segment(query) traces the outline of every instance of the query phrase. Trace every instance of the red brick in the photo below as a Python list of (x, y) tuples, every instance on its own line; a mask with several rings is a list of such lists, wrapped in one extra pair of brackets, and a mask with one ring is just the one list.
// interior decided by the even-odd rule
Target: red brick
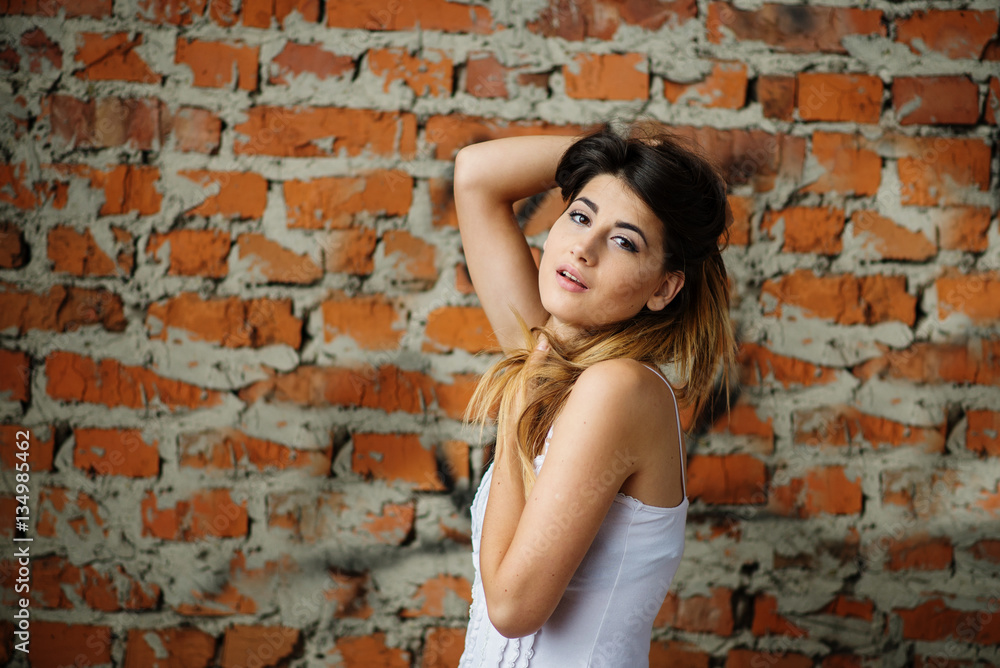
[(796, 637), (809, 637), (808, 631), (794, 624), (778, 613), (778, 600), (773, 596), (761, 593), (755, 596), (752, 626), (752, 633), (756, 636), (773, 635), (784, 635)]
[(1000, 412), (983, 410), (967, 410), (966, 447), (973, 452), (994, 456), (1000, 455)]
[(748, 246), (751, 241), (751, 219), (754, 213), (755, 202), (753, 198), (733, 195), (728, 195), (728, 202), (733, 219), (729, 231), (728, 243), (733, 246)]
[(405, 321), (394, 305), (381, 295), (369, 296), (362, 296), (351, 298), (341, 293), (332, 295), (331, 299), (322, 302), (324, 341), (329, 343), (341, 336), (349, 336), (361, 348), (369, 350), (387, 350), (396, 349), (405, 331)]
[(652, 641), (648, 661), (650, 668), (709, 668), (712, 655), (700, 650), (697, 646), (677, 641)]
[(937, 254), (935, 243), (922, 232), (911, 230), (886, 217), (869, 210), (858, 210), (852, 216), (854, 238), (860, 237), (864, 248), (873, 252), (878, 259), (912, 261), (919, 262), (929, 259)]
[(333, 405), (381, 409), (386, 412), (402, 411), (411, 414), (422, 413), (425, 407), (433, 402), (432, 379), (417, 372), (403, 370), (387, 365), (378, 367), (334, 368), (299, 365), (294, 371), (255, 383), (239, 392), (240, 400), (254, 402), (264, 398), (270, 401), (308, 407), (319, 407)]
[(705, 503), (718, 505), (745, 504), (761, 504), (767, 501), (767, 474), (764, 462), (750, 455), (735, 454), (731, 455), (700, 455), (692, 457), (687, 471), (688, 479), (688, 494), (692, 499), (699, 498)]
[(727, 654), (724, 668), (760, 668), (764, 666), (768, 668), (813, 668), (813, 659), (809, 656), (797, 653), (780, 651), (778, 652), (756, 651), (744, 649), (732, 649)]
[(377, 632), (367, 635), (354, 637), (346, 636), (338, 638), (335, 642), (335, 649), (330, 652), (339, 655), (343, 668), (369, 668), (375, 666), (382, 668), (410, 668), (411, 664), (410, 652), (402, 649), (392, 648), (386, 645), (385, 633)]
[(986, 97), (984, 118), (987, 124), (998, 125), (998, 119), (1000, 119), (1000, 77), (994, 76), (989, 79), (988, 89)]
[(208, 668), (213, 665), (216, 648), (216, 639), (208, 633), (191, 627), (160, 629), (129, 629), (124, 661), (124, 668)]
[(787, 485), (774, 485), (771, 490), (768, 509), (778, 515), (805, 518), (817, 516), (822, 514), (859, 515), (863, 505), (863, 496), (860, 479), (848, 479), (842, 466), (817, 466), (806, 473), (803, 477), (790, 479)]
[(537, 19), (526, 24), (529, 30), (546, 37), (560, 37), (567, 40), (578, 41), (590, 38), (601, 40), (611, 40), (622, 24), (634, 26), (654, 31), (665, 25), (678, 26), (697, 16), (697, 4), (690, 0), (656, 0), (640, 3), (624, 3), (613, 0), (548, 0), (548, 4), (539, 14)]
[(875, 75), (804, 72), (797, 75), (797, 106), (800, 118), (805, 121), (848, 121), (862, 123), (877, 123), (881, 114), (883, 84), (880, 78)]
[(152, 232), (146, 248), (147, 255), (160, 262), (163, 258), (165, 244), (169, 251), (169, 265), (167, 273), (171, 275), (194, 276), (202, 276), (210, 278), (224, 278), (228, 273), (227, 260), (231, 245), (228, 231), (219, 230), (174, 230), (164, 234)]
[(994, 385), (1000, 382), (1000, 342), (972, 338), (967, 343), (915, 343), (905, 350), (889, 350), (880, 358), (874, 359), (854, 369), (855, 375), (865, 380), (873, 376), (912, 381), (920, 383), (945, 383)]
[(77, 38), (77, 49), (74, 60), (84, 66), (74, 74), (83, 80), (121, 80), (142, 83), (161, 83), (162, 77), (151, 68), (134, 49), (143, 43), (144, 35), (137, 34), (134, 39), (130, 38), (130, 33), (116, 33), (108, 35), (97, 33), (78, 33)]
[[(29, 402), (30, 398), (31, 374), (31, 359), (27, 353), (11, 350), (0, 350), (0, 365), (7, 371), (0, 376), (0, 396), (9, 401)], [(14, 441), (4, 440), (8, 443)]]
[(142, 366), (126, 366), (113, 359), (97, 360), (69, 352), (55, 351), (48, 355), (45, 362), (46, 388), (49, 397), (59, 400), (102, 404), (109, 407), (148, 408), (158, 405), (162, 405), (172, 410), (178, 408), (209, 408), (223, 403), (223, 393), (160, 376)]
[(222, 428), (190, 434), (181, 434), (178, 438), (178, 466), (202, 469), (208, 472), (287, 470), (294, 469), (310, 475), (322, 476), (329, 475), (332, 455), (332, 444), (323, 450), (307, 450), (289, 447), (273, 441), (255, 438), (235, 429)]
[(427, 181), (431, 204), (432, 223), (436, 227), (451, 227), (457, 229), (458, 225), (454, 201), (454, 190), (452, 181), (438, 178), (432, 178)]
[[(0, 52), (0, 68), (6, 74), (16, 74), (20, 68), (20, 56), (15, 48), (11, 46), (4, 45)], [(0, 657), (4, 656), (0, 653)]]
[[(515, 203), (514, 208), (525, 235), (530, 237), (548, 231), (554, 223), (562, 214), (566, 208), (558, 189), (554, 188), (541, 195), (541, 201), (537, 198), (529, 198)], [(540, 259), (540, 249), (533, 246), (531, 250), (537, 267)]]
[(982, 273), (969, 275), (954, 274), (943, 276), (935, 281), (938, 305), (938, 316), (942, 321), (954, 314), (965, 316), (975, 325), (990, 325), (1000, 321), (1000, 273)]
[(433, 388), (433, 392), (437, 400), (438, 406), (445, 415), (453, 419), (462, 419), (466, 407), (470, 401), (478, 381), (478, 376), (473, 374), (453, 374), (450, 382), (436, 383)]
[(383, 91), (388, 93), (393, 82), (402, 80), (418, 97), (448, 97), (452, 94), (453, 68), (452, 60), (446, 56), (446, 52), (436, 49), (428, 49), (424, 52), (427, 57), (423, 58), (410, 54), (407, 48), (369, 49), (368, 56), (368, 65), (372, 72), (384, 80)]
[(795, 53), (820, 52), (847, 54), (847, 50), (843, 43), (844, 38), (850, 36), (886, 36), (886, 29), (881, 24), (882, 12), (878, 10), (817, 6), (766, 4), (756, 10), (740, 10), (725, 2), (710, 2), (708, 6), (707, 25), (709, 42), (722, 44), (726, 31), (731, 32), (737, 41), (762, 41), (777, 50)]
[(67, 332), (91, 325), (99, 325), (109, 332), (123, 332), (127, 326), (121, 296), (102, 289), (94, 289), (69, 286), (54, 286), (45, 294), (10, 290), (0, 293), (0, 330), (15, 328), (21, 335), (33, 329), (60, 332)]
[(390, 434), (354, 433), (353, 440), (352, 471), (361, 475), (372, 477), (393, 484), (402, 482), (412, 485), (416, 489), (424, 491), (443, 491), (444, 487), (439, 476), (435, 449), (423, 447), (417, 434)]
[(330, 573), (334, 588), (325, 590), (323, 593), (327, 600), (333, 601), (336, 605), (333, 615), (336, 618), (349, 618), (366, 619), (371, 617), (373, 611), (367, 600), (368, 594), (371, 588), (371, 577), (366, 573), (352, 573), (337, 569), (333, 569)]
[[(916, 319), (916, 298), (906, 291), (906, 276), (886, 276), (878, 274), (860, 278), (849, 274), (826, 276), (816, 276), (811, 270), (796, 270), (777, 279), (767, 279), (760, 290), (765, 315), (782, 316), (782, 305), (796, 306), (806, 317), (814, 317), (846, 325), (864, 324), (868, 325), (895, 320), (912, 326)], [(770, 309), (764, 295), (771, 295), (776, 301), (776, 305)], [(793, 314), (788, 319), (795, 319)]]
[(412, 202), (413, 178), (404, 172), (395, 170), (378, 170), (354, 177), (327, 177), (304, 181), (294, 180), (285, 182), (283, 187), (288, 227), (310, 229), (345, 228), (351, 226), (358, 214), (401, 216), (408, 212)]
[(72, 590), (89, 609), (104, 612), (116, 612), (124, 610), (150, 610), (156, 607), (161, 591), (156, 584), (144, 584), (132, 577), (119, 565), (108, 571), (100, 571), (89, 565), (79, 568), (61, 557), (49, 556), (35, 561), (31, 570), (35, 586), (31, 592), (34, 603), (43, 607), (59, 609), (73, 609), (74, 605), (66, 595), (64, 590)]
[(101, 475), (118, 475), (136, 478), (158, 476), (160, 467), (158, 441), (146, 442), (143, 438), (142, 429), (115, 429), (79, 428), (74, 430), (75, 445), (73, 452), (73, 465), (89, 473)]
[(255, 106), (246, 111), (247, 120), (233, 129), (247, 139), (237, 139), (233, 149), (236, 154), (269, 155), (284, 157), (315, 157), (341, 155), (356, 156), (366, 152), (374, 155), (412, 157), (416, 149), (416, 117), (412, 113), (333, 108), (287, 108), (268, 106)]
[(70, 538), (61, 529), (61, 525), (67, 525), (73, 532), (74, 536), (88, 539), (96, 537), (108, 538), (108, 522), (105, 509), (101, 508), (94, 498), (81, 491), (77, 492), (71, 500), (71, 491), (63, 488), (43, 488), (39, 493), (36, 530), (38, 535), (50, 538), (57, 537), (64, 539)]
[(170, 128), (174, 136), (176, 150), (184, 152), (196, 152), (208, 154), (215, 154), (220, 147), (222, 122), (218, 116), (208, 110), (192, 107), (182, 107), (170, 118)]
[(179, 37), (176, 44), (175, 63), (189, 66), (193, 75), (193, 85), (197, 87), (230, 88), (251, 91), (256, 90), (258, 83), (258, 74), (259, 46), (247, 46), (239, 43), (213, 42), (198, 40), (189, 40), (183, 37)]
[(802, 189), (805, 192), (816, 192), (821, 193), (834, 192), (861, 195), (874, 195), (878, 191), (881, 175), (882, 159), (876, 152), (864, 148), (865, 142), (861, 136), (835, 133), (815, 132), (812, 138), (812, 154), (823, 170), (817, 179)]
[(81, 232), (67, 226), (61, 225), (49, 230), (47, 241), (47, 254), (54, 272), (63, 272), (78, 276), (130, 276), (134, 266), (134, 251), (131, 233), (121, 228), (112, 227), (111, 231), (117, 242), (115, 250), (117, 254), (114, 260), (98, 245), (89, 228)]
[(268, 181), (258, 174), (241, 172), (216, 172), (204, 170), (182, 170), (177, 173), (204, 188), (208, 195), (201, 203), (184, 212), (189, 215), (210, 216), (220, 214), (228, 218), (249, 219), (258, 219), (262, 217), (267, 204)]
[(228, 489), (199, 490), (191, 494), (188, 499), (177, 501), (175, 505), (161, 510), (159, 500), (153, 491), (147, 491), (141, 503), (142, 535), (168, 540), (196, 541), (211, 536), (222, 538), (247, 536), (249, 525), (246, 500), (238, 504), (231, 497)]
[(734, 628), (734, 622), (732, 614), (732, 591), (723, 587), (714, 587), (709, 596), (692, 596), (680, 599), (672, 592), (668, 594), (653, 623), (654, 627), (670, 627), (685, 631), (700, 633), (708, 633), (725, 637), (732, 635)]
[(992, 539), (983, 539), (976, 542), (969, 550), (974, 559), (988, 561), (996, 564), (1000, 564), (1000, 540)]
[(85, 101), (64, 95), (52, 95), (43, 102), (43, 114), (50, 118), (51, 132), (63, 149), (124, 147), (140, 150), (157, 150), (163, 145), (167, 117), (160, 101), (152, 98), (128, 98), (108, 97)]
[(318, 22), (320, 14), (320, 0), (243, 0), (242, 7), (242, 22), (244, 26), (259, 28), (271, 28), (273, 16), (277, 25), (283, 27), (287, 18), (295, 11), (303, 21), (314, 23)]
[(765, 421), (760, 418), (755, 407), (749, 404), (742, 403), (731, 406), (729, 411), (723, 416), (718, 419), (711, 429), (712, 433), (727, 433), (737, 436), (751, 437), (745, 439), (741, 439), (741, 443), (746, 443), (744, 451), (768, 454), (773, 452), (774, 440), (773, 418), (769, 416)]
[(413, 531), (415, 514), (415, 507), (413, 502), (399, 504), (391, 503), (384, 504), (378, 513), (371, 512), (366, 515), (366, 522), (359, 528), (367, 533), (378, 543), (389, 545), (400, 545), (404, 543)]
[(440, 574), (422, 583), (411, 598), (412, 606), (404, 607), (400, 613), (403, 618), (432, 617), (444, 617), (448, 615), (447, 607), (452, 606), (465, 610), (472, 601), (472, 586), (470, 581), (464, 577), (444, 574)]
[(0, 165), (0, 202), (5, 202), (23, 210), (38, 208), (45, 205), (50, 205), (57, 210), (66, 207), (68, 192), (68, 184), (60, 182), (49, 182), (39, 179), (35, 173), (29, 172), (25, 163), (13, 165)]
[(990, 166), (990, 145), (978, 139), (942, 138), (919, 137), (912, 140), (911, 152), (899, 158), (897, 167), (901, 184), (900, 200), (904, 205), (935, 206), (967, 203), (966, 190), (985, 192), (989, 190)]
[(393, 259), (393, 267), (396, 279), (405, 282), (414, 282), (421, 286), (428, 287), (434, 283), (439, 275), (435, 265), (436, 247), (405, 230), (388, 230), (383, 237), (383, 250), (386, 257)]
[(748, 80), (746, 65), (738, 61), (716, 61), (713, 65), (711, 73), (704, 79), (696, 83), (675, 83), (669, 80), (664, 79), (664, 95), (673, 104), (682, 103), (689, 106), (712, 108), (740, 109), (746, 104)]
[[(7, 446), (0, 450), (0, 462), (7, 470), (15, 470), (17, 464), (24, 461), (17, 457), (17, 453), (26, 452), (31, 471), (35, 472), (48, 471), (52, 469), (55, 436), (54, 428), (27, 427), (20, 424), (2, 424), (0, 428), (0, 442)], [(0, 351), (0, 365), (5, 369), (13, 369), (17, 359), (23, 355), (9, 351)], [(19, 379), (20, 374), (8, 372), (5, 376), (4, 383), (10, 382), (11, 379)], [(28, 442), (28, 450), (22, 450), (16, 446), (17, 442)], [(9, 391), (0, 384), (0, 393)]]
[(788, 121), (793, 120), (796, 96), (796, 77), (777, 75), (762, 75), (757, 78), (756, 89), (757, 99), (761, 104), (764, 117)]
[(374, 229), (366, 227), (358, 229), (331, 230), (327, 235), (324, 248), (325, 254), (325, 262), (324, 267), (326, 271), (336, 273), (345, 273), (355, 275), (367, 275), (372, 273), (374, 269), (374, 262), (373, 257), (377, 242), (377, 234)]
[(64, 12), (65, 18), (89, 17), (97, 19), (110, 17), (112, 12), (112, 0), (0, 0), (0, 14), (7, 15), (29, 15), (53, 17), (59, 16)]
[(248, 273), (253, 276), (259, 276), (269, 283), (294, 284), (310, 284), (319, 280), (323, 274), (323, 269), (307, 254), (298, 254), (261, 234), (250, 233), (242, 235), (237, 239), (238, 257)]
[(997, 12), (993, 10), (979, 11), (929, 10), (913, 12), (910, 16), (896, 19), (896, 41), (907, 44), (914, 53), (919, 54), (929, 51), (943, 54), (950, 58), (964, 58), (979, 59), (989, 41), (997, 34), (998, 24)]
[(796, 386), (809, 386), (832, 383), (838, 377), (834, 368), (819, 366), (797, 359), (775, 353), (757, 344), (744, 342), (739, 345), (738, 361), (742, 368), (741, 381), (751, 386), (780, 384), (785, 388)]
[(23, 232), (18, 225), (10, 223), (0, 223), (0, 268), (13, 269), (19, 268), (25, 265), (29, 259), (28, 246), (24, 238)]
[(222, 668), (242, 668), (253, 665), (258, 666), (280, 666), (300, 652), (296, 649), (300, 639), (300, 630), (283, 627), (276, 627), (233, 625), (226, 630), (223, 643), (221, 664)]
[(911, 609), (893, 609), (893, 613), (901, 619), (903, 638), (911, 640), (940, 641), (958, 637), (963, 642), (971, 642), (994, 646), (1000, 643), (1000, 616), (993, 614), (983, 614), (983, 610), (989, 609), (985, 599), (981, 608), (977, 610), (964, 610), (949, 608), (941, 598), (935, 598)]
[(569, 98), (582, 99), (627, 100), (646, 100), (649, 95), (649, 78), (647, 57), (640, 53), (614, 54), (595, 54), (581, 53), (575, 55), (572, 62), (563, 68), (566, 94)]
[(871, 622), (873, 618), (873, 614), (875, 606), (873, 601), (852, 599), (842, 595), (838, 595), (833, 601), (822, 609), (823, 613), (845, 618), (853, 618)]
[(731, 187), (749, 182), (757, 192), (771, 191), (778, 180), (800, 182), (802, 178), (806, 147), (805, 138), (780, 134), (772, 134), (758, 130), (721, 130), (707, 126), (696, 127), (673, 127), (673, 132), (696, 142), (721, 170)]
[(457, 348), (462, 349), (474, 354), (498, 349), (498, 344), (484, 311), (478, 307), (446, 306), (434, 310), (429, 314), (425, 331), (426, 340), (423, 346), (424, 352), (447, 352)]
[(911, 570), (930, 571), (937, 571), (949, 569), (953, 560), (953, 549), (951, 539), (946, 536), (936, 537), (930, 537), (925, 533), (921, 533), (899, 540), (893, 541), (889, 547), (887, 568), (891, 571)]
[(355, 69), (355, 61), (351, 56), (335, 54), (322, 48), (320, 44), (301, 44), (289, 41), (278, 55), (270, 61), (268, 81), (273, 85), (288, 85), (294, 77), (310, 74), (320, 81), (353, 73)]
[[(428, 144), (434, 146), (434, 157), (440, 160), (452, 160), (460, 148), (472, 143), (513, 136), (530, 136), (547, 134), (578, 135), (584, 131), (583, 126), (554, 125), (539, 121), (509, 121), (492, 118), (481, 118), (465, 116), (458, 114), (451, 114), (444, 116), (431, 116), (426, 123), (425, 136)], [(445, 187), (445, 182), (437, 181), (437, 187)]]
[(411, 30), (418, 27), (425, 31), (434, 31), (488, 34), (493, 30), (493, 19), (488, 7), (441, 0), (414, 0), (387, 5), (380, 0), (328, 0), (326, 8), (327, 27), (363, 29), (369, 31), (382, 31)]
[(195, 20), (204, 16), (207, 0), (138, 0), (138, 11), (135, 18), (156, 24), (171, 24), (177, 26), (184, 26), (192, 24)]
[(797, 206), (776, 211), (770, 210), (765, 212), (761, 224), (761, 229), (769, 233), (779, 221), (784, 223), (784, 241), (781, 251), (792, 253), (814, 253), (824, 255), (836, 255), (842, 251), (842, 234), (845, 223), (844, 210), (831, 207), (815, 207)]
[(19, 41), (26, 57), (29, 72), (33, 74), (41, 74), (47, 69), (60, 70), (62, 66), (62, 51), (58, 44), (54, 41), (40, 28), (24, 32)]
[(817, 409), (798, 411), (793, 414), (794, 435), (795, 443), (811, 446), (856, 447), (866, 444), (876, 449), (883, 446), (898, 447), (916, 447), (927, 453), (945, 453), (946, 426), (944, 422), (934, 427), (922, 427), (910, 425), (863, 413), (855, 408), (846, 406), (831, 406)]
[(183, 293), (165, 301), (154, 303), (148, 307), (146, 325), (152, 339), (179, 343), (185, 341), (167, 330), (182, 330), (187, 332), (187, 340), (213, 342), (228, 348), (249, 347), (257, 348), (270, 345), (285, 345), (297, 350), (301, 344), (302, 320), (292, 315), (292, 300), (263, 298), (244, 300), (237, 297), (203, 299), (195, 293)]
[(419, 668), (453, 668), (458, 665), (464, 649), (466, 631), (462, 628), (433, 627), (427, 631), (423, 646)]
[(939, 77), (896, 77), (892, 84), (893, 107), (900, 125), (923, 124), (950, 125), (976, 125), (979, 115), (979, 87), (967, 77), (937, 76)]
[(465, 69), (465, 88), (466, 92), (476, 97), (487, 98), (509, 98), (509, 93), (506, 83), (508, 76), (512, 69), (506, 67), (498, 60), (494, 54), (487, 52), (474, 52), (469, 54)]
[(32, 665), (45, 666), (92, 666), (112, 663), (113, 637), (111, 627), (79, 624), (71, 624), (33, 619), (31, 623), (30, 653)]
[(939, 234), (939, 242), (942, 249), (975, 252), (982, 252), (988, 250), (988, 233), (991, 223), (991, 213), (989, 207), (958, 206), (958, 207), (935, 208), (929, 213)]

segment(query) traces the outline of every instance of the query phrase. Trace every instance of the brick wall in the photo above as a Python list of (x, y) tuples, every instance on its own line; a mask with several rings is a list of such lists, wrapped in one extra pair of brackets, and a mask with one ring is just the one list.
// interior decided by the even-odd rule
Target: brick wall
[[(736, 287), (743, 387), (730, 416), (691, 441), (689, 548), (654, 630), (652, 665), (719, 666), (1000, 665), (1000, 461), (1000, 232), (997, 221), (998, 11), (988, 1), (949, 11), (923, 2), (801, 5), (693, 1), (537, 0), (464, 4), (435, 0), (1, 0), (0, 329), (4, 543), (12, 544), (14, 432), (31, 429), (31, 665), (453, 667), (461, 650), (472, 574), (467, 509), (483, 463), (483, 439), (458, 421), (489, 348), (488, 329), (465, 270), (450, 194), (452, 158), (468, 142), (523, 133), (571, 132), (604, 117), (645, 112), (698, 139), (728, 172), (736, 220), (727, 260)], [(12, 615), (0, 619), (0, 662), (27, 663), (12, 647)], [(13, 606), (15, 564), (3, 549), (3, 605)], [(526, 223), (532, 244), (540, 248), (551, 201)]]

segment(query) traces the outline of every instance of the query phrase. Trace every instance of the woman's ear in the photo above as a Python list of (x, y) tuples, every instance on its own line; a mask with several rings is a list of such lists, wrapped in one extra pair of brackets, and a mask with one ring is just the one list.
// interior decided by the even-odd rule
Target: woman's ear
[(653, 311), (659, 311), (666, 307), (676, 296), (684, 285), (685, 277), (683, 272), (676, 271), (667, 273), (657, 290), (650, 297), (646, 304), (649, 309)]

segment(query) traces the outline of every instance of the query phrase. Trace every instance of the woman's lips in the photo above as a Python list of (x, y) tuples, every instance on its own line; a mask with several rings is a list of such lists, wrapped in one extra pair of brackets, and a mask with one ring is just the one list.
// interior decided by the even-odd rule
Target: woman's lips
[(578, 272), (574, 270), (571, 266), (563, 265), (556, 269), (557, 281), (561, 287), (572, 292), (581, 292), (585, 291), (589, 288), (583, 281)]

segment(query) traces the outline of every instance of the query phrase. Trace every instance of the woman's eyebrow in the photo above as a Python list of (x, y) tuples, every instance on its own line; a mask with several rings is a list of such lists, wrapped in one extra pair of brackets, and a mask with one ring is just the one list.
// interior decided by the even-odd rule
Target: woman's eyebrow
[[(631, 230), (638, 234), (646, 245), (649, 245), (644, 233), (637, 225), (623, 221), (616, 221), (615, 226)], [(599, 213), (599, 208), (597, 204), (588, 198), (580, 196), (573, 202), (581, 201), (596, 213)]]
[(631, 230), (638, 234), (642, 239), (644, 243), (648, 246), (648, 242), (642, 230), (637, 226), (631, 223), (623, 221), (616, 221), (615, 226)]

